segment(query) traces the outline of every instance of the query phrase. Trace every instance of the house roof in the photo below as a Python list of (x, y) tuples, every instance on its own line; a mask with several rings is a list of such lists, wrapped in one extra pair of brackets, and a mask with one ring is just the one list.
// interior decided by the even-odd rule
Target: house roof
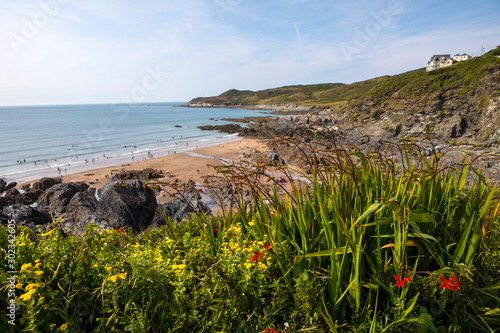
[(440, 58), (443, 57), (446, 59), (444, 60), (451, 59), (450, 54), (445, 54), (443, 55), (434, 55), (432, 56), (430, 61), (432, 62), (433, 61), (439, 61)]

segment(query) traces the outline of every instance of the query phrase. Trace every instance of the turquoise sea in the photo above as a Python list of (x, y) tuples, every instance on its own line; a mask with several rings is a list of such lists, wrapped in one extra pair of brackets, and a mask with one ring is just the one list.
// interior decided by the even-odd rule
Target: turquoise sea
[(57, 176), (89, 169), (120, 164), (131, 161), (133, 156), (136, 161), (152, 156), (158, 157), (172, 153), (237, 140), (236, 136), (210, 131), (201, 131), (197, 127), (201, 125), (228, 123), (220, 120), (227, 117), (236, 118), (251, 116), (266, 116), (262, 111), (216, 108), (191, 108), (177, 107), (183, 103), (151, 103), (149, 104), (112, 104), (33, 106), (20, 106), (0, 107), (0, 117), (2, 125), (0, 145), (0, 177), (9, 181), (25, 181), (39, 178), (43, 176)]

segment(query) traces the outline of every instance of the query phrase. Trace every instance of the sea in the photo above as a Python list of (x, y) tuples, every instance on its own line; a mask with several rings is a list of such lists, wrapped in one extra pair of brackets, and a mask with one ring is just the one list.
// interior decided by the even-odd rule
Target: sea
[(0, 106), (0, 178), (20, 183), (40, 178), (45, 176), (52, 177), (104, 167), (124, 164), (149, 158), (154, 158), (205, 147), (240, 140), (236, 135), (229, 135), (215, 131), (202, 131), (197, 127), (201, 125), (219, 125), (227, 123), (223, 118), (240, 118), (252, 116), (267, 116), (268, 112), (262, 111), (227, 108), (193, 108), (179, 107), (184, 103), (151, 103), (147, 104), (107, 104), (73, 105), (19, 106)]

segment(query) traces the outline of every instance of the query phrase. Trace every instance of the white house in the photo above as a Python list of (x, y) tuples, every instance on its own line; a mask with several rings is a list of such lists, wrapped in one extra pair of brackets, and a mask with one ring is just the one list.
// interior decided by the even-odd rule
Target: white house
[(461, 54), (463, 55), (456, 54), (455, 56), (454, 54), (453, 60), (456, 61), (463, 61), (471, 59), (471, 57), (470, 56), (466, 54)]
[(432, 56), (430, 62), (429, 60), (428, 65), (426, 71), (431, 71), (440, 68), (446, 67), (452, 65), (453, 61), (453, 60), (449, 54), (446, 55), (436, 55)]

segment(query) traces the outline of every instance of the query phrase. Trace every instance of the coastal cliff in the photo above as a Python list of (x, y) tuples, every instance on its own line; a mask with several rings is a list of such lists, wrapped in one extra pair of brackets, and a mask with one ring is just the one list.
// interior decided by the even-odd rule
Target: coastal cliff
[[(320, 126), (331, 124), (350, 127), (363, 126), (365, 134), (382, 137), (396, 137), (401, 136), (422, 137), (427, 136), (443, 139), (480, 142), (499, 139), (500, 132), (500, 47), (485, 54), (485, 55), (444, 68), (430, 72), (420, 69), (393, 76), (386, 76), (351, 84), (326, 84), (290, 86), (254, 92), (248, 91), (230, 90), (218, 96), (196, 98), (183, 105), (189, 107), (217, 107), (244, 108), (285, 112), (294, 112), (294, 116), (279, 119), (251, 122), (241, 134), (255, 136), (257, 131), (265, 136), (282, 134), (286, 124), (292, 125), (316, 123)], [(207, 125), (204, 129), (226, 130), (217, 126)], [(231, 133), (237, 131), (236, 126), (230, 126)]]

